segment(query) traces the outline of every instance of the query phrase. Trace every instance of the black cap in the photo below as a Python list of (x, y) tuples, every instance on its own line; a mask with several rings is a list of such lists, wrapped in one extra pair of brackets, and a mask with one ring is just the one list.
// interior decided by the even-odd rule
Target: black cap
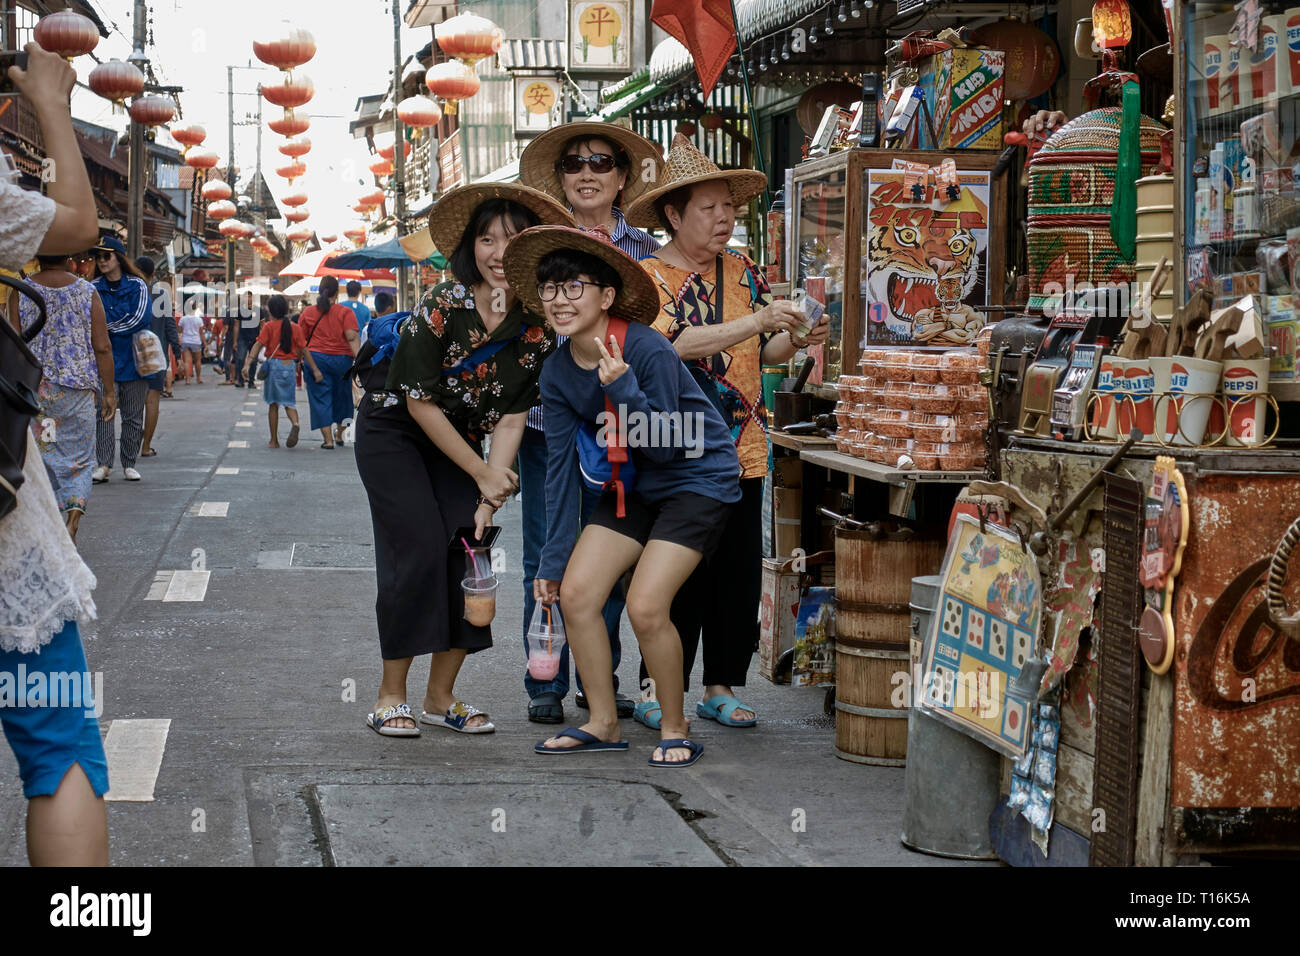
[(135, 264), (146, 277), (152, 276), (156, 269), (156, 265), (154, 261), (151, 257), (143, 255), (136, 259)]

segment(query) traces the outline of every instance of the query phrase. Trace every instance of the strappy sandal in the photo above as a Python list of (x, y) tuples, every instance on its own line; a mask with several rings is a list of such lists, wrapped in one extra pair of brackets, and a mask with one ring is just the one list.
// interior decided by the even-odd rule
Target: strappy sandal
[(468, 726), (468, 721), (475, 716), (488, 716), (488, 714), (461, 701), (456, 701), (443, 716), (423, 711), (419, 722), (435, 726), (444, 727), (464, 734), (489, 734), (495, 732), (496, 728), (490, 720), (478, 726)]
[(392, 705), (379, 712), (367, 714), (366, 725), (382, 736), (399, 737), (419, 737), (421, 733), (418, 727), (402, 727), (388, 726), (388, 722), (398, 718), (405, 718), (415, 720), (407, 702), (399, 705)]

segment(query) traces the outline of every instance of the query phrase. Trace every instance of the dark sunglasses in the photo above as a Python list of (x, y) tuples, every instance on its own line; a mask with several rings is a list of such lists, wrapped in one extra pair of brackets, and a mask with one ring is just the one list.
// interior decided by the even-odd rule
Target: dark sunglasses
[(557, 163), (557, 168), (567, 174), (577, 174), (581, 172), (583, 165), (587, 165), (593, 173), (601, 174), (610, 172), (616, 167), (615, 157), (609, 154), (601, 153), (595, 153), (585, 157), (574, 154), (564, 155)]
[(115, 255), (111, 250), (106, 252), (97, 252), (95, 258), (101, 261), (114, 259)]

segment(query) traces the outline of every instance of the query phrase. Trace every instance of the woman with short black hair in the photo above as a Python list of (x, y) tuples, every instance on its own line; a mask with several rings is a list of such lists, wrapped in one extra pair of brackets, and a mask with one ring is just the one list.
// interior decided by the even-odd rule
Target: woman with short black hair
[[(491, 629), (465, 620), (464, 559), (452, 553), (452, 537), (464, 527), (478, 539), (518, 484), (512, 466), (523, 434), (525, 415), (535, 400), (543, 359), (553, 351), (555, 340), (538, 315), (525, 311), (505, 278), (501, 259), (510, 236), (540, 221), (572, 223), (565, 209), (541, 193), (517, 184), (476, 184), (449, 191), (430, 211), (429, 233), (446, 256), (456, 280), (433, 287), (404, 325), (382, 388), (368, 371), (367, 389), (358, 412), (356, 459), (372, 512), (378, 596), (375, 607), (384, 669), (374, 712), (367, 715), (367, 725), (384, 736), (418, 736), (420, 731), (406, 699), (406, 680), (415, 655), (433, 654), (420, 722), (463, 733), (482, 734), (495, 730), (487, 714), (458, 700), (453, 685), (466, 656), (492, 645)], [(490, 453), (484, 458), (483, 440), (492, 435)]]

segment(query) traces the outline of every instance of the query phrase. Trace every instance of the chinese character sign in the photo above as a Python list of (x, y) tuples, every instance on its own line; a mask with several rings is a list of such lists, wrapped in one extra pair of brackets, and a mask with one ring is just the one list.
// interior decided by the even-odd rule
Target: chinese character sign
[(609, 71), (629, 71), (631, 67), (630, 51), (633, 40), (633, 28), (627, 0), (569, 0), (569, 15), (570, 63), (573, 68)]
[(552, 77), (516, 76), (514, 80), (514, 115), (516, 132), (542, 132), (561, 122), (563, 105), (562, 92), (559, 82)]

